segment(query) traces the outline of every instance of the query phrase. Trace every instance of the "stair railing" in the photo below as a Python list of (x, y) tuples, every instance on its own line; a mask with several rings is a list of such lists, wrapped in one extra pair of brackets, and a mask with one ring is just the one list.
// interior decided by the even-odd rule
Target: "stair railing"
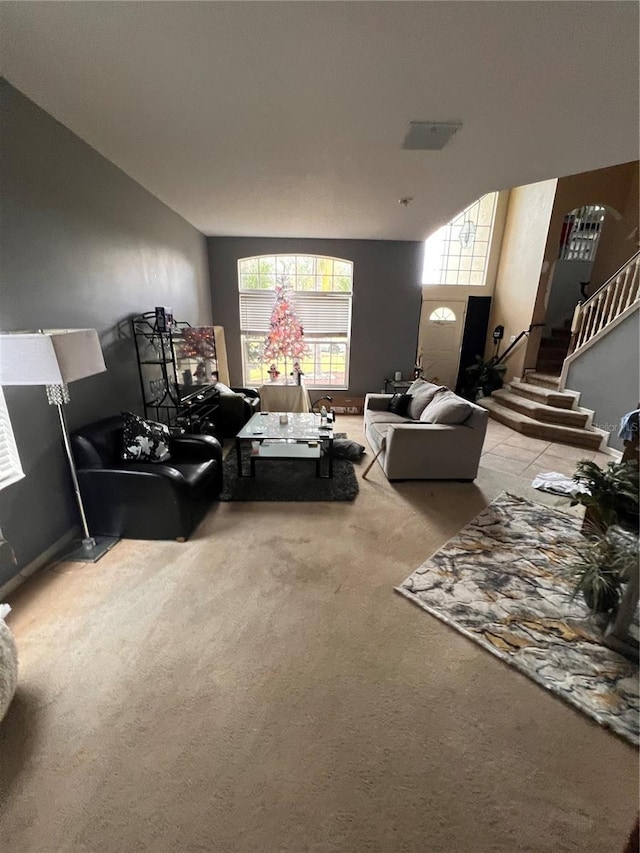
[(586, 301), (577, 305), (575, 310), (571, 328), (570, 355), (576, 352), (636, 302), (640, 297), (640, 251), (638, 251), (606, 282)]

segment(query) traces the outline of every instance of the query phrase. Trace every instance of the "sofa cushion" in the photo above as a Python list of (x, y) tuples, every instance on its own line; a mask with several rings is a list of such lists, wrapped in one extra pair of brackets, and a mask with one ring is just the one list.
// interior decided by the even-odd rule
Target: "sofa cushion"
[(437, 384), (428, 381), (423, 379), (415, 379), (406, 391), (405, 393), (413, 395), (417, 393), (420, 390), (426, 388), (438, 389), (444, 387)]
[(427, 382), (424, 380), (416, 380), (406, 392), (412, 396), (408, 409), (408, 415), (414, 420), (418, 420), (426, 407), (433, 399), (437, 393), (446, 387)]
[(170, 434), (168, 426), (164, 424), (147, 420), (131, 412), (123, 412), (123, 440), (122, 459), (131, 461), (164, 462), (168, 461), (170, 457), (169, 446)]
[(471, 404), (467, 401), (450, 391), (443, 391), (435, 396), (421, 414), (420, 419), (423, 423), (438, 424), (458, 425), (465, 422), (473, 411)]
[(371, 424), (369, 428), (373, 439), (377, 442), (378, 446), (385, 439), (391, 424), (387, 422), (388, 423), (383, 423)]
[(367, 410), (367, 420), (369, 424), (387, 424), (391, 423), (396, 424), (400, 424), (410, 422), (410, 418), (394, 414), (386, 410), (383, 411)]
[(406, 416), (408, 412), (408, 408), (413, 397), (407, 393), (395, 393), (389, 402), (388, 410), (394, 414), (402, 416)]

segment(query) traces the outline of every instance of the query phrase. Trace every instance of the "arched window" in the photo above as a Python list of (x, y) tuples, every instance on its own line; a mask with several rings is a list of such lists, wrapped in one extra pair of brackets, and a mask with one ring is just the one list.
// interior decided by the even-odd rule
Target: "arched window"
[(269, 367), (275, 363), (282, 379), (292, 371), (294, 358), (265, 358), (264, 347), (271, 325), (278, 287), (286, 292), (288, 305), (302, 327), (306, 353), (298, 359), (307, 387), (324, 388), (348, 388), (350, 336), (353, 280), (353, 262), (334, 257), (287, 254), (249, 257), (238, 260), (238, 274), (244, 384), (260, 385), (269, 380)]
[(490, 193), (477, 200), (426, 240), (422, 283), (426, 285), (461, 285), (483, 286), (486, 280), (487, 266), (495, 217), (498, 193)]
[(456, 315), (450, 308), (442, 306), (436, 309), (429, 315), (429, 321), (442, 323), (455, 322), (456, 320)]
[(571, 211), (565, 215), (562, 228), (559, 248), (558, 259), (567, 260), (594, 261), (603, 223), (605, 218), (606, 208), (600, 205), (586, 205)]

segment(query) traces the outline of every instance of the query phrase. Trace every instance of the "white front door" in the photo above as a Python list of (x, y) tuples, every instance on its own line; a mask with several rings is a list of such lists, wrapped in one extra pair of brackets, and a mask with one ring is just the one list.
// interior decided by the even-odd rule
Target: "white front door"
[(423, 378), (443, 384), (454, 390), (458, 375), (460, 352), (466, 307), (466, 301), (423, 300), (421, 311), (418, 346), (418, 355), (422, 355)]

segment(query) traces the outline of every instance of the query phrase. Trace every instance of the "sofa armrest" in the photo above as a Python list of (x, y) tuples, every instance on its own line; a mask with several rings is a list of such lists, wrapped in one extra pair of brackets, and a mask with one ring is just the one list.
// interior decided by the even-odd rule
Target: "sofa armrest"
[(472, 479), (476, 478), (484, 437), (484, 430), (462, 425), (408, 423), (390, 425), (386, 435), (386, 451), (383, 466), (388, 479)]
[(171, 493), (186, 488), (185, 478), (179, 471), (169, 465), (136, 463), (142, 467), (129, 469), (80, 469), (77, 473), (82, 492), (91, 491), (99, 495), (101, 502), (116, 498), (116, 502), (124, 504), (138, 500), (148, 501), (150, 493), (159, 499), (163, 493), (168, 497)]
[(242, 394), (246, 397), (253, 398), (259, 397), (259, 393), (257, 389), (254, 388), (238, 387), (233, 386), (231, 390), (238, 394)]
[(364, 404), (365, 411), (368, 409), (374, 411), (384, 411), (388, 410), (388, 405), (393, 396), (390, 394), (378, 394), (370, 393), (365, 396), (365, 406)]

